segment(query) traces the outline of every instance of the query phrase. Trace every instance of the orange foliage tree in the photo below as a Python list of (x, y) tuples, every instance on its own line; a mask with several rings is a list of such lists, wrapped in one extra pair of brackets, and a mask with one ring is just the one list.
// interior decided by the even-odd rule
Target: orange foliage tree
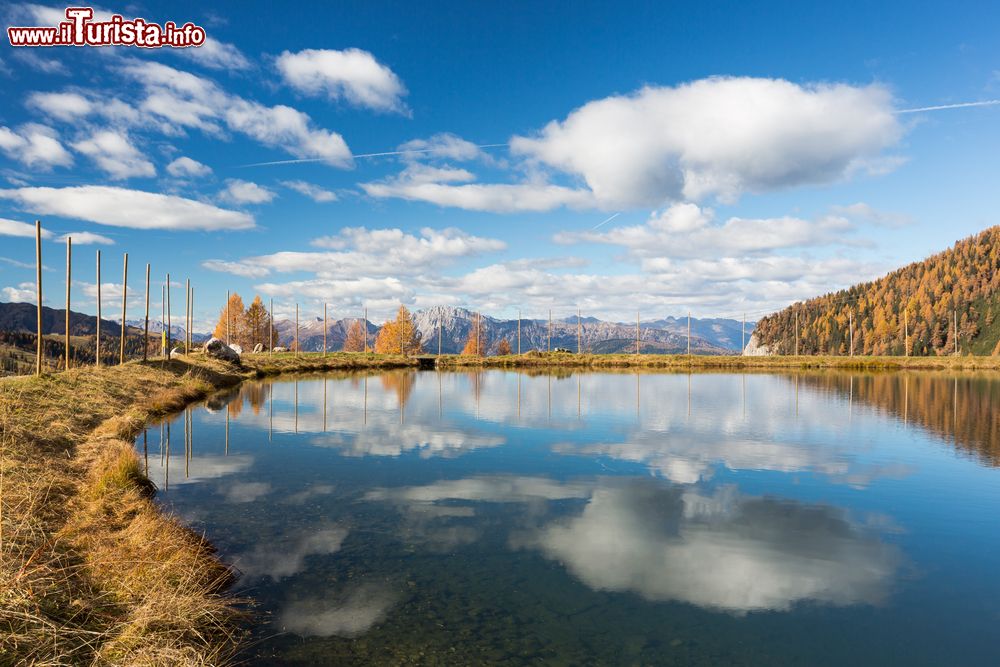
[(421, 334), (416, 330), (411, 314), (402, 304), (397, 313), (396, 319), (385, 322), (379, 332), (375, 342), (375, 352), (382, 354), (418, 354), (422, 351), (421, 340)]
[(363, 352), (366, 348), (365, 341), (366, 331), (360, 320), (355, 320), (348, 330), (343, 347), (343, 351), (350, 352)]

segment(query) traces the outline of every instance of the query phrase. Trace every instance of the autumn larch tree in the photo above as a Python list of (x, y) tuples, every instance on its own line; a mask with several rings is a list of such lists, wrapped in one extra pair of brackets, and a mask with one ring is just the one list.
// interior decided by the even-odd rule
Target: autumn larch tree
[(486, 347), (485, 337), (481, 330), (479, 315), (477, 314), (475, 319), (472, 323), (465, 345), (462, 350), (461, 355), (467, 355), (482, 356), (483, 351)]
[(363, 352), (366, 348), (365, 341), (366, 331), (360, 320), (355, 320), (349, 329), (343, 347), (343, 351), (350, 352)]
[[(213, 332), (213, 336), (228, 343), (244, 345), (246, 323), (245, 314), (246, 310), (242, 299), (238, 293), (232, 293), (229, 298), (228, 307), (224, 305), (221, 310), (218, 322)], [(229, 336), (227, 341), (227, 318)]]
[(511, 348), (509, 343), (506, 338), (503, 338), (498, 345), (496, 354), (502, 356), (511, 355)]
[(411, 314), (405, 307), (401, 305), (397, 314), (396, 320), (386, 322), (379, 331), (375, 344), (375, 352), (382, 354), (418, 354), (422, 351), (421, 340), (421, 335), (416, 329)]
[(278, 333), (267, 310), (263, 304), (261, 298), (258, 294), (244, 315), (244, 332), (246, 345), (244, 349), (253, 350), (256, 344), (260, 343), (267, 347), (273, 338), (275, 344), (278, 340)]

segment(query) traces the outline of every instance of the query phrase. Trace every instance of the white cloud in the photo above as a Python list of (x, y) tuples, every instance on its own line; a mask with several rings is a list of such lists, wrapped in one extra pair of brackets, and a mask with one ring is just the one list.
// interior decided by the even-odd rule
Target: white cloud
[[(34, 238), (36, 234), (35, 224), (33, 224), (0, 218), (0, 236), (9, 236), (30, 238)], [(42, 238), (46, 239), (51, 238), (52, 233), (43, 227), (41, 232)]]
[(238, 179), (227, 179), (226, 184), (226, 188), (219, 193), (219, 198), (225, 201), (237, 204), (257, 204), (270, 202), (275, 198), (276, 193), (266, 188), (255, 183)]
[(177, 178), (182, 178), (193, 177), (195, 178), (208, 176), (212, 173), (212, 169), (204, 164), (183, 155), (169, 163), (166, 168), (168, 174)]
[(59, 120), (70, 122), (90, 114), (94, 109), (92, 102), (81, 94), (73, 92), (55, 93), (47, 93), (35, 92), (29, 96), (27, 104)]
[(267, 146), (281, 149), (298, 158), (319, 158), (332, 166), (349, 167), (353, 162), (349, 148), (340, 134), (315, 127), (308, 115), (285, 105), (268, 106), (227, 93), (210, 80), (158, 63), (132, 59), (123, 64), (121, 71), (144, 87), (145, 97), (140, 105), (143, 111), (169, 124), (177, 131), (192, 127), (219, 137), (223, 134), (223, 127), (245, 135)]
[(232, 44), (220, 41), (208, 36), (202, 46), (179, 49), (169, 49), (169, 51), (207, 68), (219, 70), (245, 70), (250, 69), (252, 65), (245, 55), (236, 47)]
[(318, 203), (323, 203), (335, 201), (337, 197), (335, 193), (316, 185), (300, 180), (294, 180), (292, 181), (282, 181), (281, 184), (312, 199)]
[(222, 209), (211, 205), (177, 196), (106, 186), (77, 186), (60, 188), (44, 187), (28, 187), (0, 190), (0, 199), (9, 199), (16, 202), (24, 209), (34, 213), (87, 221), (105, 225), (143, 229), (194, 230), (234, 230), (254, 228), (254, 218), (246, 213)]
[(109, 130), (100, 130), (95, 132), (87, 139), (72, 144), (73, 148), (94, 160), (97, 166), (115, 180), (123, 180), (134, 177), (152, 177), (156, 175), (155, 167), (130, 141), (126, 133)]
[(408, 112), (401, 99), (407, 92), (401, 81), (391, 69), (377, 61), (371, 53), (355, 48), (343, 50), (309, 49), (294, 53), (285, 50), (277, 59), (276, 65), (286, 83), (300, 92), (310, 95), (325, 95), (334, 100), (342, 99), (353, 105), (381, 111)]
[(639, 257), (711, 257), (742, 256), (787, 248), (806, 247), (845, 242), (844, 234), (854, 230), (853, 224), (844, 217), (832, 215), (813, 221), (787, 216), (767, 219), (749, 219), (733, 217), (720, 224), (715, 223), (713, 210), (700, 208), (693, 203), (673, 204), (662, 212), (655, 213), (642, 225), (616, 227), (606, 231), (565, 232), (557, 234), (553, 239), (559, 243), (593, 242), (624, 246)]
[(499, 212), (503, 213), (545, 211), (564, 206), (572, 208), (588, 208), (596, 204), (590, 191), (545, 183), (491, 184), (474, 184), (452, 185), (438, 182), (414, 181), (406, 178), (405, 171), (403, 177), (380, 182), (362, 183), (361, 188), (370, 196), (378, 198), (392, 197), (415, 201), (423, 201), (443, 206), (462, 208), (467, 210)]
[(35, 282), (24, 282), (14, 286), (8, 286), (0, 289), (4, 301), (15, 303), (37, 303), (37, 291)]
[(62, 145), (55, 130), (46, 126), (34, 123), (20, 125), (16, 132), (4, 126), (0, 126), (0, 149), (11, 158), (19, 161), (31, 168), (43, 170), (47, 170), (54, 166), (70, 166), (73, 162), (72, 156)]
[(115, 241), (108, 237), (95, 233), (83, 231), (71, 232), (59, 236), (56, 240), (64, 243), (70, 237), (74, 245), (92, 245), (96, 244), (105, 245), (114, 245)]
[(246, 554), (236, 556), (234, 560), (245, 576), (252, 578), (260, 578), (267, 577), (276, 581), (298, 574), (305, 568), (305, 559), (310, 556), (334, 554), (339, 550), (349, 531), (343, 527), (332, 525), (312, 530), (307, 534), (279, 535)]
[(71, 74), (64, 63), (56, 57), (54, 53), (55, 49), (26, 49), (22, 48), (15, 51), (14, 56), (17, 60), (31, 68), (44, 74), (65, 75)]
[[(452, 260), (506, 249), (506, 244), (499, 240), (474, 236), (454, 228), (439, 230), (423, 228), (418, 236), (395, 229), (370, 229), (357, 227), (343, 229), (336, 235), (314, 239), (313, 245), (337, 251), (304, 252), (288, 251), (247, 258), (237, 262), (210, 260), (202, 264), (206, 268), (244, 275), (265, 275), (269, 271), (286, 272), (305, 271), (315, 273), (324, 280), (311, 283), (296, 283), (297, 288), (310, 291), (329, 289), (326, 281), (342, 280), (336, 284), (338, 291), (350, 287), (347, 281), (356, 288), (388, 289), (396, 295), (402, 287), (399, 276), (418, 274)], [(357, 282), (360, 275), (372, 282)], [(279, 286), (270, 286), (280, 291)]]
[(630, 95), (610, 97), (588, 103), (570, 113), (564, 121), (552, 121), (535, 136), (512, 138), (512, 152), (585, 180), (599, 203), (611, 207), (656, 206), (667, 200), (699, 200), (714, 196), (730, 202), (745, 192), (761, 192), (807, 184), (825, 183), (840, 180), (896, 143), (903, 131), (893, 112), (891, 96), (885, 87), (818, 84), (801, 86), (784, 80), (722, 77), (705, 79), (674, 87), (646, 87)]
[(214, 271), (233, 274), (241, 277), (250, 278), (260, 278), (266, 276), (271, 272), (269, 268), (256, 266), (248, 262), (242, 262), (218, 260), (213, 259), (202, 262), (202, 266), (207, 269)]
[(488, 157), (479, 146), (452, 133), (440, 133), (425, 139), (415, 139), (398, 146), (398, 151), (411, 151), (415, 157), (441, 158), (465, 161)]

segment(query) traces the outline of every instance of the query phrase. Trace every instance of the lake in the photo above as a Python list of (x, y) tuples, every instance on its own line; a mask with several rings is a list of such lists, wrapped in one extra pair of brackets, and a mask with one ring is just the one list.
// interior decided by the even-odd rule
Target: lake
[(677, 374), (402, 371), (367, 374), (313, 375), (247, 383), (151, 426), (136, 442), (163, 504), (212, 541), (241, 574), (234, 593), (253, 597), (261, 618), (246, 658), (270, 664), (529, 664), (982, 665), (1000, 662), (1000, 381), (991, 375), (919, 373)]

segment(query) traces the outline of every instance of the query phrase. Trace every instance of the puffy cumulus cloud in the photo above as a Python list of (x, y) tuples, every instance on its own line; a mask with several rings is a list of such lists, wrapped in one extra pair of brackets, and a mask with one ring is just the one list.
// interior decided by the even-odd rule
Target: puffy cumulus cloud
[(353, 433), (337, 433), (320, 436), (310, 442), (316, 446), (337, 448), (342, 455), (353, 457), (376, 456), (399, 456), (405, 453), (418, 452), (421, 458), (454, 458), (478, 449), (502, 446), (507, 440), (500, 436), (470, 433), (459, 429), (429, 429), (422, 425), (399, 425), (393, 415), (385, 414), (381, 422), (375, 414), (367, 420), (366, 428)]
[(219, 193), (219, 198), (226, 201), (237, 204), (254, 204), (267, 203), (273, 200), (276, 196), (275, 192), (255, 183), (238, 179), (227, 179), (226, 184), (226, 188)]
[(35, 123), (28, 123), (18, 127), (16, 131), (4, 126), (0, 126), (0, 150), (12, 159), (18, 160), (30, 168), (41, 170), (48, 170), (56, 166), (69, 166), (73, 164), (73, 157), (63, 146), (56, 131), (49, 127)]
[(32, 282), (22, 282), (15, 286), (6, 286), (0, 289), (4, 301), (15, 303), (36, 303), (37, 295), (36, 283)]
[(76, 186), (63, 188), (41, 187), (26, 187), (11, 189), (0, 189), (0, 198), (14, 201), (23, 209), (42, 215), (52, 215), (91, 222), (104, 225), (142, 229), (193, 230), (236, 230), (254, 228), (254, 218), (246, 213), (228, 210), (182, 197), (109, 186)]
[(132, 105), (117, 98), (108, 98), (106, 93), (102, 95), (93, 91), (71, 90), (63, 92), (36, 92), (29, 95), (26, 105), (30, 108), (41, 112), (56, 120), (73, 123), (88, 117), (97, 116), (107, 119), (117, 126), (128, 126), (141, 124), (143, 120), (139, 113)]
[(337, 195), (331, 191), (314, 184), (299, 180), (292, 180), (290, 181), (281, 181), (282, 185), (299, 193), (309, 198), (318, 203), (327, 203), (337, 200)]
[(721, 224), (715, 221), (713, 211), (690, 203), (673, 204), (662, 212), (654, 213), (644, 224), (615, 227), (606, 231), (562, 232), (553, 237), (557, 243), (591, 242), (622, 246), (640, 257), (720, 257), (745, 256), (791, 248), (814, 247), (847, 242), (846, 234), (854, 231), (855, 225), (844, 216), (828, 215), (815, 220), (807, 220), (789, 216), (762, 219), (730, 218)]
[(332, 166), (347, 167), (353, 164), (351, 153), (341, 134), (316, 127), (307, 114), (285, 105), (268, 106), (226, 92), (211, 80), (155, 62), (130, 59), (121, 64), (120, 70), (124, 75), (140, 84), (146, 94), (140, 103), (140, 110), (158, 119), (175, 132), (196, 129), (220, 137), (226, 130), (242, 134), (264, 145), (284, 150), (297, 158), (319, 159)]
[(74, 245), (114, 245), (115, 241), (109, 237), (91, 232), (83, 231), (69, 232), (60, 236), (56, 240), (60, 242), (65, 242), (67, 238), (71, 238)]
[(123, 180), (134, 177), (151, 177), (156, 175), (155, 167), (130, 141), (126, 133), (109, 130), (100, 130), (95, 132), (88, 138), (72, 144), (74, 149), (91, 158), (97, 166), (115, 180)]
[(333, 637), (355, 637), (365, 633), (384, 618), (395, 604), (399, 596), (384, 584), (364, 584), (337, 596), (329, 596), (292, 602), (280, 613), (279, 620), (284, 629), (301, 636)]
[[(395, 229), (370, 229), (359, 227), (342, 229), (337, 235), (317, 238), (312, 245), (332, 250), (323, 252), (302, 252), (288, 251), (247, 258), (234, 263), (212, 259), (202, 265), (208, 268), (238, 273), (269, 271), (286, 272), (304, 271), (315, 273), (323, 279), (353, 281), (360, 288), (373, 287), (376, 280), (382, 280), (382, 287), (390, 286), (395, 294), (401, 284), (396, 276), (417, 274), (451, 260), (504, 249), (506, 245), (500, 240), (474, 236), (453, 228), (438, 230), (423, 228), (418, 236)], [(332, 284), (317, 283), (313, 286), (320, 291), (335, 288)], [(296, 283), (297, 288), (309, 288), (308, 283)], [(336, 286), (338, 292), (348, 286), (346, 282)], [(358, 280), (359, 275), (367, 276), (366, 280)]]
[(333, 100), (343, 100), (353, 105), (381, 111), (408, 113), (402, 99), (408, 92), (396, 74), (367, 51), (352, 48), (347, 50), (308, 49), (294, 53), (285, 50), (276, 60), (276, 65), (285, 82), (297, 91), (309, 95), (324, 95)]
[(206, 177), (212, 173), (212, 169), (206, 165), (186, 156), (182, 156), (175, 159), (168, 164), (166, 168), (168, 174), (176, 178), (195, 178)]
[(233, 482), (228, 484), (224, 491), (224, 495), (227, 502), (236, 504), (240, 504), (252, 502), (270, 493), (271, 489), (270, 483), (264, 482)]
[[(36, 237), (36, 229), (34, 224), (27, 223), (1, 218), (0, 219), (0, 236), (9, 236), (31, 238)], [(52, 238), (52, 233), (44, 228), (41, 231), (42, 238), (47, 239)]]
[(561, 563), (586, 584), (598, 590), (631, 591), (651, 600), (673, 600), (739, 614), (758, 610), (787, 611), (797, 603), (809, 601), (839, 606), (879, 603), (885, 596), (902, 559), (897, 548), (879, 541), (878, 536), (851, 522), (843, 511), (827, 505), (807, 505), (786, 499), (744, 497), (730, 487), (709, 496), (662, 487), (650, 481), (632, 480), (626, 484), (597, 486), (580, 515), (554, 521), (524, 538), (520, 545), (538, 548), (546, 556)]
[(235, 45), (221, 41), (211, 37), (207, 37), (201, 46), (178, 49), (168, 49), (168, 51), (209, 69), (234, 71), (247, 70), (252, 68), (251, 62)]
[(570, 113), (564, 120), (550, 122), (536, 136), (512, 138), (511, 152), (583, 179), (603, 205), (615, 207), (655, 206), (666, 200), (699, 200), (714, 196), (729, 202), (745, 192), (757, 192), (835, 181), (879, 158), (884, 150), (896, 144), (902, 133), (888, 90), (878, 85), (817, 84), (804, 86), (777, 79), (716, 77), (673, 87), (646, 87), (634, 93), (592, 101)]

